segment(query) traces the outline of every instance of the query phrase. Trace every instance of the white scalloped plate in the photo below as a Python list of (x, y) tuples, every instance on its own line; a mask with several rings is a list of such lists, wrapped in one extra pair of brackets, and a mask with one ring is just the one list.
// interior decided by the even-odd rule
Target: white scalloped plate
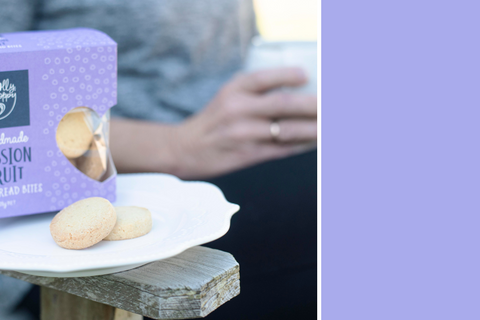
[(152, 212), (153, 226), (150, 234), (134, 239), (119, 241), (103, 241), (89, 248), (81, 250), (68, 250), (57, 246), (50, 235), (49, 224), (55, 214), (44, 214), (12, 218), (0, 219), (0, 270), (13, 270), (34, 275), (57, 277), (74, 277), (99, 275), (127, 270), (154, 261), (168, 258), (178, 254), (189, 248), (209, 242), (221, 237), (228, 231), (232, 215), (240, 209), (238, 205), (227, 202), (222, 193), (216, 186), (205, 182), (186, 182), (168, 174), (129, 174), (117, 176), (117, 200), (114, 205), (119, 206), (132, 205), (146, 207)]

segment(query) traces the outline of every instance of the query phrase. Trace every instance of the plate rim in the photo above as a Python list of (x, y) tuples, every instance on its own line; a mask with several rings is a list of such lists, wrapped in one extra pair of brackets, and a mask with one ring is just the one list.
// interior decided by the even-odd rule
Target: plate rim
[(227, 233), (231, 225), (231, 219), (234, 214), (240, 210), (240, 205), (228, 202), (220, 188), (210, 182), (200, 181), (184, 181), (173, 175), (162, 173), (130, 173), (128, 174), (118, 174), (116, 178), (144, 175), (145, 176), (157, 176), (173, 180), (175, 183), (204, 185), (209, 188), (213, 188), (217, 190), (225, 204), (229, 206), (228, 211), (223, 212), (223, 219), (222, 226), (216, 230), (216, 231), (177, 245), (167, 251), (161, 251), (162, 254), (151, 253), (151, 254), (125, 258), (116, 258), (115, 262), (107, 261), (99, 264), (94, 267), (83, 267), (76, 265), (60, 265), (40, 263), (24, 263), (26, 262), (15, 263), (11, 262), (5, 263), (0, 262), (0, 270), (20, 271), (36, 271), (65, 273), (108, 268), (112, 268), (125, 265), (129, 265), (152, 262), (169, 258), (175, 256), (192, 247), (208, 243), (221, 237)]

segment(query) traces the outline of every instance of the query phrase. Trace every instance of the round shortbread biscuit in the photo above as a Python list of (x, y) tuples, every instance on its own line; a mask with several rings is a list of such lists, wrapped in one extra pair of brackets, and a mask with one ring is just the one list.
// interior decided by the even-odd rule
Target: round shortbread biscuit
[(152, 225), (152, 219), (151, 214), (149, 210), (145, 208), (133, 206), (125, 206), (123, 207), (115, 207), (116, 212), (117, 216), (117, 220), (115, 225), (112, 231), (104, 240), (121, 240), (130, 239), (142, 236), (146, 234), (151, 231)]
[(116, 214), (115, 209), (111, 203), (106, 199), (98, 197), (93, 197), (78, 201), (60, 211), (54, 218), (50, 225), (50, 231), (53, 238), (58, 245), (67, 249), (83, 249), (91, 246), (99, 242), (103, 239), (111, 232), (115, 225), (116, 221)]
[(65, 115), (61, 120), (57, 127), (56, 138), (58, 147), (67, 158), (76, 158), (81, 156), (88, 150), (93, 138), (93, 134), (90, 122), (91, 111), (87, 108), (83, 107), (81, 108), (77, 108)]
[[(100, 152), (93, 142), (89, 150), (83, 155), (77, 159), (76, 164), (77, 168), (83, 173), (92, 179), (96, 180), (100, 180), (107, 168), (103, 166), (101, 155), (99, 154)], [(106, 158), (106, 155), (103, 156)]]
[(77, 167), (77, 159), (75, 158), (67, 158), (68, 161), (75, 167)]
[(105, 170), (102, 165), (101, 162), (100, 158), (95, 156), (88, 155), (80, 158), (79, 159), (78, 164), (78, 168), (79, 170), (90, 178), (95, 180), (99, 180), (103, 175), (105, 172)]

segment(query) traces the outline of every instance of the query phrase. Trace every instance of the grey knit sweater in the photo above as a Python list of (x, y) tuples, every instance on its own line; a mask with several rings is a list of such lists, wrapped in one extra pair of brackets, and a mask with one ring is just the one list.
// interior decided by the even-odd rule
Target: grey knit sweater
[(112, 109), (112, 115), (134, 118), (168, 122), (178, 122), (204, 107), (226, 81), (241, 68), (243, 59), (251, 39), (256, 33), (254, 14), (251, 0), (56, 0), (0, 0), (0, 33), (29, 30), (42, 30), (87, 27), (100, 30), (108, 34), (119, 44), (119, 56), (118, 105)]

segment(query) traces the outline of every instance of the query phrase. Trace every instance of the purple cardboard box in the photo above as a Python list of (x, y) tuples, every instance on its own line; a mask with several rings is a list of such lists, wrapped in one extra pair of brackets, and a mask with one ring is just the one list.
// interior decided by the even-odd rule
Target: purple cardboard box
[(95, 196), (103, 197), (111, 201), (115, 200), (116, 171), (108, 151), (107, 171), (102, 182), (91, 179), (77, 169), (64, 155), (57, 145), (56, 138), (57, 126), (66, 113), (79, 106), (84, 106), (93, 110), (100, 116), (108, 119), (109, 109), (117, 103), (117, 44), (104, 33), (89, 29), (72, 29), (68, 30), (0, 34), (0, 218), (61, 210), (70, 204), (83, 198)]

